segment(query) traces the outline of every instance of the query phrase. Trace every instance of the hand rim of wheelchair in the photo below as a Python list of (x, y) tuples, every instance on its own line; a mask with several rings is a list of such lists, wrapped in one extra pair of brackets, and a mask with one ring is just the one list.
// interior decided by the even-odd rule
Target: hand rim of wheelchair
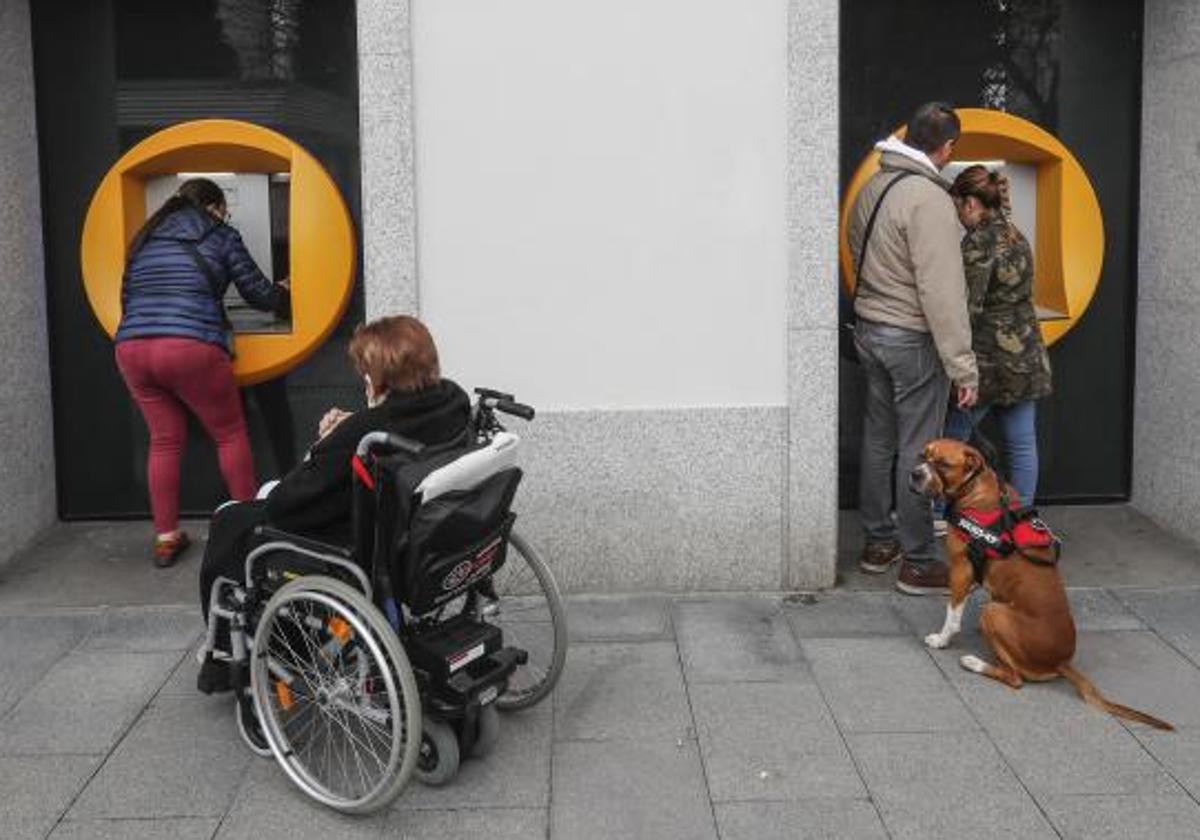
[[(527, 663), (518, 667), (509, 681), (509, 686), (495, 701), (498, 708), (505, 711), (525, 709), (539, 703), (553, 690), (564, 668), (567, 645), (567, 629), (565, 611), (559, 587), (547, 564), (530, 544), (514, 530), (509, 537), (510, 549), (515, 549), (533, 573), (547, 604), (552, 640), (552, 649), (549, 663), (543, 666), (533, 661), (534, 652), (523, 644), (519, 632), (515, 632), (511, 624), (500, 624), (507, 643), (526, 650), (531, 657)], [(536, 683), (524, 688), (514, 688), (514, 682), (519, 682), (521, 677), (540, 667), (543, 673)], [(510, 552), (504, 567), (497, 574), (502, 575), (516, 560)], [(500, 595), (500, 610), (503, 615), (504, 594)]]
[[(341, 582), (321, 575), (307, 575), (285, 584), (270, 598), (258, 622), (251, 657), (251, 689), (260, 714), (261, 725), (276, 760), (292, 781), (313, 799), (339, 811), (358, 814), (374, 812), (390, 803), (406, 785), (415, 767), (421, 741), (421, 705), (415, 678), (403, 648), (380, 612), (356, 590)], [(391, 726), (386, 765), (375, 755), (371, 755), (382, 770), (371, 783), (363, 779), (366, 791), (354, 798), (334, 790), (303, 761), (304, 751), (295, 752), (272, 703), (272, 681), (270, 677), (269, 639), (282, 608), (306, 597), (339, 615), (370, 658), (379, 678), (383, 680)], [(331, 694), (342, 691), (346, 675), (342, 674), (333, 693), (324, 682), (318, 689), (318, 703), (333, 705)], [(364, 769), (357, 750), (352, 756), (362, 779)], [(343, 779), (350, 781), (345, 762), (349, 755), (341, 754)], [(342, 721), (336, 721), (354, 740), (353, 731)], [(338, 712), (348, 712), (343, 704), (338, 706)], [(323, 708), (316, 713), (325, 715)]]

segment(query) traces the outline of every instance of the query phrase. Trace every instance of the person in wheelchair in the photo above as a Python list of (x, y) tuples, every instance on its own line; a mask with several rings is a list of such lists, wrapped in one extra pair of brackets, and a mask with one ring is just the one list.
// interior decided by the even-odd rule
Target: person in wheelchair
[[(280, 480), (263, 500), (227, 504), (214, 514), (200, 574), (200, 601), (206, 624), (212, 583), (219, 577), (239, 578), (247, 553), (256, 546), (255, 528), (264, 524), (334, 545), (345, 546), (351, 541), (352, 477), (350, 460), (361, 438), (370, 431), (390, 432), (431, 447), (464, 440), (470, 423), (471, 406), (468, 396), (456, 383), (441, 377), (437, 349), (427, 327), (410, 316), (391, 316), (371, 322), (356, 329), (348, 350), (356, 371), (364, 380), (367, 410), (351, 413), (335, 408), (326, 413), (318, 426), (318, 438), (302, 462)], [(230, 690), (228, 664), (208, 654), (199, 673), (196, 687), (204, 693)], [(217, 646), (225, 648), (224, 630), (218, 636)]]

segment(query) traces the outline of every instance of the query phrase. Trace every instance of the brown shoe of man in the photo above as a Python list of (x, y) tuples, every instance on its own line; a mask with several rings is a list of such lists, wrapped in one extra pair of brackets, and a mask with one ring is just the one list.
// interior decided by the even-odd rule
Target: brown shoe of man
[(895, 585), (897, 590), (910, 595), (948, 595), (949, 571), (946, 563), (939, 561), (916, 563), (906, 559), (901, 564)]
[(858, 564), (861, 571), (870, 574), (880, 574), (887, 571), (895, 561), (904, 559), (900, 545), (894, 542), (867, 543), (860, 555)]

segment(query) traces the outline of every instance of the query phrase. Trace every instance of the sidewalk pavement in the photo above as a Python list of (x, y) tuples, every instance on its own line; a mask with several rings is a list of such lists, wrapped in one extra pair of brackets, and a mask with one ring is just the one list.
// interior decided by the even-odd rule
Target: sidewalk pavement
[(571, 596), (569, 603), (572, 643), (566, 672), (552, 703), (504, 717), (499, 745), (489, 758), (465, 763), (458, 778), (441, 790), (411, 783), (389, 811), (371, 818), (345, 818), (301, 799), (272, 761), (252, 757), (235, 734), (230, 699), (196, 694), (194, 650), (201, 631), (195, 600), (197, 547), (177, 569), (154, 571), (145, 555), (145, 523), (64, 525), (0, 574), (0, 837), (6, 838), (423, 838), (754, 838), (1200, 838), (1200, 551), (1170, 539), (1129, 508), (1051, 510), (1048, 519), (1069, 532), (1065, 567), (1080, 633), (1076, 663), (1110, 697), (1174, 722), (1173, 735), (1118, 721), (1085, 705), (1064, 683), (1032, 684), (1017, 692), (959, 669), (962, 652), (981, 652), (975, 597), (961, 636), (949, 651), (927, 651), (919, 637), (940, 626), (944, 601), (906, 597), (881, 588), (886, 582), (845, 571), (842, 588), (826, 593)]

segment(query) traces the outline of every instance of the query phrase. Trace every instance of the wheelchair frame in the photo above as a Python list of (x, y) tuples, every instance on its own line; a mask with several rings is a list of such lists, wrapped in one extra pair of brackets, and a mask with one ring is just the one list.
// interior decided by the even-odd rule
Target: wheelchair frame
[[(518, 553), (547, 604), (552, 646), (544, 671), (530, 689), (510, 689), (510, 676), (524, 668), (536, 674), (525, 650), (505, 646), (501, 629), (489, 620), (504, 609), (492, 583), (496, 572), (515, 562), (510, 556), (432, 611), (413, 616), (392, 592), (382, 546), (376, 543), (367, 569), (350, 559), (365, 548), (360, 536), (361, 472), (355, 490), (355, 548), (353, 552), (268, 528), (257, 529), (269, 539), (246, 554), (243, 583), (224, 576), (214, 581), (209, 596), (209, 622), (201, 655), (229, 661), (236, 698), (236, 715), (241, 736), (256, 754), (273, 756), (297, 786), (314, 799), (345, 813), (369, 813), (384, 807), (397, 796), (413, 773), (428, 784), (443, 784), (452, 778), (463, 755), (483, 756), (494, 746), (500, 729), (496, 708), (524, 708), (541, 701), (554, 688), (565, 661), (566, 629), (562, 599), (551, 572), (530, 545), (511, 530), (511, 514), (500, 532), (501, 550)], [(295, 706), (294, 682), (316, 711), (308, 718), (307, 733), (320, 724), (317, 713), (335, 721), (351, 745), (361, 785), (356, 785), (345, 754), (341, 756), (345, 792), (316, 777), (279, 720)], [(472, 429), (476, 446), (491, 446), (503, 428), (494, 415), (497, 410), (531, 419), (534, 411), (499, 392), (477, 389), (479, 398), (472, 414)], [(279, 578), (289, 578), (263, 598), (262, 583), (275, 573), (265, 562), (278, 552), (319, 563), (323, 573), (279, 572)], [(374, 432), (363, 437), (356, 458), (364, 459), (379, 444), (416, 458), (424, 447), (392, 435)], [(388, 734), (386, 763), (371, 753), (381, 772), (370, 781), (357, 747), (374, 744)], [(228, 621), (230, 651), (216, 650), (218, 620)], [(313, 660), (306, 666), (289, 642), (302, 637)], [(356, 655), (354, 675), (335, 671), (348, 650)], [(461, 611), (442, 621), (443, 611), (461, 600)], [(276, 648), (282, 642), (291, 658), (285, 667)], [(305, 636), (310, 630), (328, 637), (319, 645)], [(374, 705), (383, 685), (387, 709)], [(437, 659), (448, 656), (443, 668)]]

